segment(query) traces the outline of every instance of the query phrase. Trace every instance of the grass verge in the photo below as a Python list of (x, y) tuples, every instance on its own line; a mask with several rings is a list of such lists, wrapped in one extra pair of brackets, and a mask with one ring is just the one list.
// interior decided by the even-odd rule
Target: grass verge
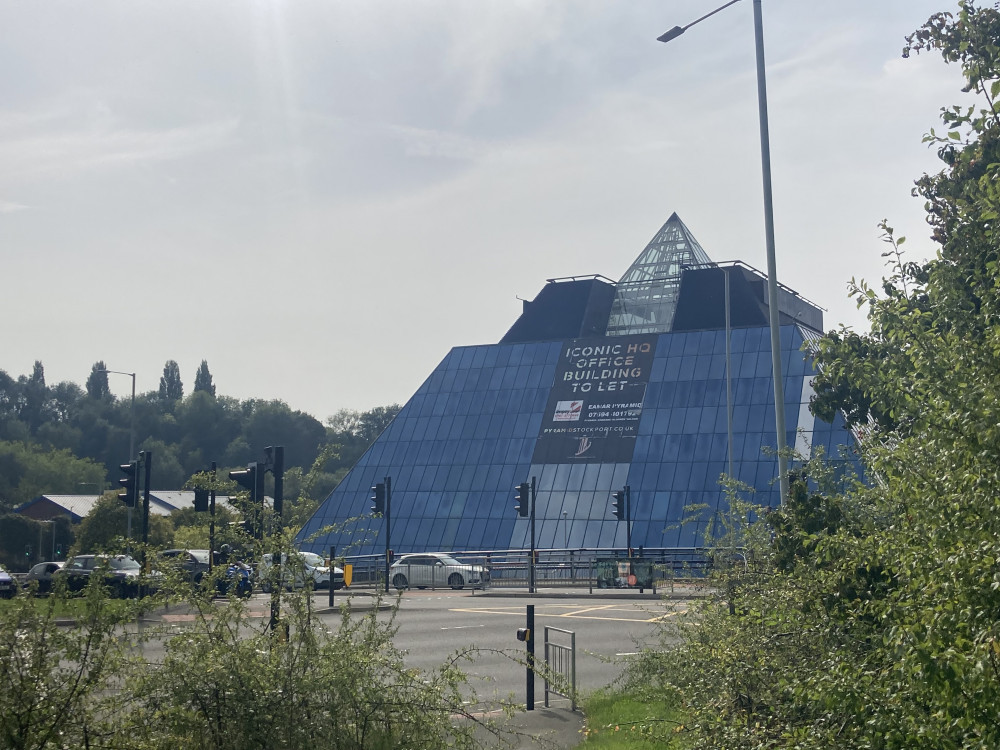
[[(680, 749), (687, 746), (684, 736), (680, 731), (682, 715), (672, 701), (646, 701), (617, 691), (601, 690), (584, 699), (583, 704), (586, 720), (585, 740), (580, 746), (580, 750), (651, 750), (667, 746)], [(669, 745), (664, 744), (664, 737), (670, 737)]]
[[(79, 596), (64, 596), (54, 595), (35, 597), (28, 592), (19, 592), (17, 601), (30, 601), (35, 608), (41, 612), (51, 610), (52, 616), (58, 619), (75, 619), (85, 613), (87, 608), (87, 601), (85, 597)], [(135, 607), (134, 600), (125, 600), (109, 599), (106, 604), (110, 609), (124, 612), (130, 607)], [(0, 610), (11, 607), (15, 605), (15, 599), (0, 599)]]

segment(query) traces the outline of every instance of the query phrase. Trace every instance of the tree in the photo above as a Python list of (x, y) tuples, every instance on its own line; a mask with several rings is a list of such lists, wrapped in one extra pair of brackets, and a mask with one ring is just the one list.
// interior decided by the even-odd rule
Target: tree
[(343, 409), (327, 419), (327, 443), (339, 445), (339, 461), (335, 464), (331, 464), (328, 470), (334, 471), (353, 466), (363, 453), (373, 443), (400, 411), (402, 407), (398, 403), (376, 408), (364, 412)]
[(43, 364), (39, 361), (35, 361), (31, 377), (22, 376), (18, 379), (19, 391), (19, 417), (28, 427), (31, 433), (35, 433), (45, 418), (45, 407), (48, 393), (46, 387)]
[(31, 596), (19, 596), (0, 611), (0, 734), (4, 747), (45, 750), (64, 747), (93, 747), (93, 738), (107, 731), (107, 725), (122, 706), (117, 700), (118, 684), (127, 659), (128, 641), (120, 636), (126, 622), (135, 616), (134, 609), (117, 607), (100, 595), (88, 596), (80, 607), (77, 622), (68, 626), (57, 617), (60, 606), (65, 606), (64, 598), (53, 595), (39, 605)]
[[(116, 491), (105, 494), (95, 505), (89, 514), (82, 520), (78, 529), (75, 550), (81, 553), (94, 553), (108, 551), (121, 551), (128, 528), (127, 516), (129, 509), (118, 499)], [(169, 519), (152, 513), (149, 520), (149, 545), (153, 548), (165, 548), (171, 545), (173, 537), (173, 526)], [(132, 525), (132, 539), (140, 539), (142, 502), (142, 498), (133, 512)]]
[[(320, 622), (309, 605), (311, 593), (286, 594), (280, 617), (288, 627), (271, 633), (243, 600), (212, 602), (213, 587), (182, 588), (194, 627), (181, 630), (133, 626), (147, 608), (161, 602), (152, 597), (136, 602), (112, 602), (94, 585), (72, 609), (79, 613), (76, 622), (66, 626), (56, 617), (68, 606), (64, 589), (40, 602), (22, 595), (0, 610), (0, 728), (4, 747), (44, 750), (63, 748), (189, 748), (193, 750), (238, 750), (279, 747), (289, 750), (387, 750), (391, 748), (451, 748), (469, 750), (486, 745), (476, 736), (484, 730), (492, 735), (491, 748), (517, 744), (489, 717), (493, 708), (510, 708), (494, 701), (484, 705), (484, 716), (470, 713), (469, 701), (478, 702), (461, 667), (475, 651), (466, 648), (436, 668), (414, 669), (394, 645), (395, 616), (379, 616), (377, 604), (367, 616), (353, 616), (346, 607), (333, 626)], [(162, 655), (150, 660), (144, 656), (146, 642), (153, 637), (164, 641)]]
[(102, 359), (94, 364), (86, 382), (86, 392), (88, 396), (93, 399), (98, 399), (109, 398), (111, 395), (108, 380), (107, 366)]
[[(181, 455), (185, 467), (192, 473), (213, 460), (221, 462), (227, 447), (232, 440), (242, 432), (243, 420), (238, 401), (224, 396), (214, 397), (206, 391), (196, 390), (178, 404), (174, 412), (181, 445)], [(245, 461), (250, 459), (241, 455), (240, 460)]]
[(193, 392), (198, 392), (203, 391), (209, 393), (213, 398), (216, 394), (216, 389), (209, 371), (208, 365), (206, 360), (202, 360), (201, 364), (196, 374), (194, 385)]
[(343, 475), (338, 476), (330, 474), (326, 469), (327, 465), (339, 458), (339, 447), (334, 445), (326, 445), (320, 452), (309, 471), (305, 472), (299, 467), (295, 467), (286, 473), (284, 486), (286, 498), (284, 513), (284, 523), (287, 528), (298, 529), (308, 520), (319, 506), (320, 502), (335, 489)]
[(165, 364), (162, 376), (159, 385), (159, 396), (161, 400), (169, 402), (177, 402), (183, 398), (183, 385), (181, 379), (179, 366), (175, 360), (168, 360)]
[(81, 486), (105, 488), (106, 474), (103, 466), (91, 460), (77, 458), (69, 450), (63, 449), (43, 451), (32, 445), (21, 442), (0, 442), (0, 507), (12, 507), (46, 493), (63, 494), (76, 494)]
[(245, 423), (244, 433), (251, 450), (251, 455), (262, 455), (264, 448), (270, 445), (284, 445), (287, 463), (302, 466), (311, 465), (326, 439), (326, 431), (318, 420), (300, 411), (293, 411), (283, 401), (253, 401), (251, 412)]
[[(9, 571), (25, 571), (41, 559), (62, 559), (75, 540), (75, 527), (67, 515), (58, 516), (51, 521), (38, 521), (18, 513), (0, 514), (0, 563)], [(26, 545), (30, 545), (32, 550), (30, 555), (25, 554)]]
[(934, 51), (961, 67), (968, 91), (979, 95), (981, 104), (942, 110), (946, 133), (925, 138), (937, 147), (944, 169), (917, 181), (914, 194), (924, 199), (939, 255), (924, 263), (905, 260), (904, 241), (883, 221), (889, 271), (878, 288), (859, 281), (852, 292), (868, 312), (869, 333), (859, 334), (843, 328), (820, 341), (816, 412), (831, 417), (840, 409), (863, 431), (863, 456), (872, 485), (843, 491), (826, 483), (812, 464), (794, 481), (790, 505), (758, 521), (768, 533), (745, 536), (745, 562), (718, 579), (720, 598), (706, 602), (693, 617), (666, 624), (663, 647), (647, 654), (630, 672), (630, 685), (672, 695), (687, 713), (688, 746), (711, 748), (966, 748), (999, 746), (1000, 656), (1000, 374), (1000, 136), (1000, 10), (960, 0), (958, 14), (938, 13), (907, 39), (906, 53)]

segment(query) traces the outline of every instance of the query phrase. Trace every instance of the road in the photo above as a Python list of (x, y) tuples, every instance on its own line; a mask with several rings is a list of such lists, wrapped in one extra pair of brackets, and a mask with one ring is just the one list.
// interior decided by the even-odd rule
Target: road
[[(469, 652), (471, 659), (461, 665), (478, 697), (487, 702), (501, 697), (522, 705), (526, 699), (525, 644), (516, 639), (516, 630), (526, 626), (526, 605), (534, 605), (536, 660), (544, 657), (544, 626), (575, 632), (577, 691), (588, 691), (610, 684), (621, 672), (626, 659), (644, 646), (655, 645), (656, 622), (685, 607), (684, 599), (667, 602), (648, 593), (644, 596), (589, 594), (581, 588), (579, 595), (565, 592), (531, 596), (447, 590), (407, 591), (399, 598), (396, 614), (388, 607), (378, 611), (379, 618), (394, 618), (398, 630), (394, 641), (406, 653), (406, 665), (428, 671), (438, 667), (459, 651)], [(318, 618), (333, 629), (338, 626), (339, 612), (326, 610), (327, 593), (313, 597)], [(189, 617), (177, 612), (161, 613), (157, 618), (177, 633), (190, 626)], [(145, 658), (158, 662), (163, 653), (163, 641), (156, 636), (142, 648)], [(271, 597), (257, 593), (251, 602), (252, 609), (264, 624)], [(359, 593), (352, 596), (358, 616), (371, 610), (371, 596)], [(541, 706), (545, 697), (542, 679), (535, 680), (535, 704)], [(568, 645), (569, 636), (554, 632), (551, 640)], [(338, 593), (335, 601), (342, 604), (346, 595)], [(397, 600), (393, 594), (384, 601), (389, 605)], [(560, 705), (560, 698), (554, 696), (552, 705)]]
[[(515, 697), (515, 702), (525, 701), (527, 673), (523, 661), (526, 655), (525, 644), (516, 639), (516, 629), (526, 626), (526, 605), (534, 605), (536, 659), (544, 656), (544, 626), (575, 632), (577, 690), (588, 691), (607, 685), (619, 675), (626, 659), (644, 646), (653, 645), (657, 620), (672, 616), (673, 609), (659, 599), (647, 595), (641, 598), (600, 598), (581, 591), (580, 595), (536, 596), (529, 598), (496, 594), (485, 595), (466, 592), (407, 591), (401, 599), (396, 621), (399, 628), (394, 643), (406, 652), (407, 663), (415, 668), (433, 669), (458, 650), (473, 649), (473, 660), (464, 665), (464, 671), (474, 679), (476, 692), (483, 697)], [(542, 704), (545, 685), (538, 679), (535, 686), (535, 703)], [(569, 636), (552, 632), (553, 642), (569, 644)]]

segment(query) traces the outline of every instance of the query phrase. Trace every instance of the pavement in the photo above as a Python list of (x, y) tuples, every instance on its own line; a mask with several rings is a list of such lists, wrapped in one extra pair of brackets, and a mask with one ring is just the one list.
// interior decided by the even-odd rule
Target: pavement
[(484, 747), (506, 748), (508, 750), (570, 750), (579, 746), (584, 740), (585, 719), (581, 710), (571, 711), (568, 699), (563, 707), (558, 706), (556, 701), (550, 700), (551, 708), (543, 708), (540, 703), (533, 711), (521, 711), (508, 718), (503, 718), (498, 722), (505, 731), (503, 737), (493, 738), (484, 731), (481, 735)]

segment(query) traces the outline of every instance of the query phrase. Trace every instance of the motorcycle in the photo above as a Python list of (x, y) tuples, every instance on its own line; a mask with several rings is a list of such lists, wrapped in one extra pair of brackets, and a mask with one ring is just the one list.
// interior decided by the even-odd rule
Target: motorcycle
[(242, 562), (236, 561), (228, 565), (224, 578), (219, 579), (218, 587), (221, 594), (226, 595), (231, 592), (242, 598), (250, 598), (254, 588), (252, 567)]

